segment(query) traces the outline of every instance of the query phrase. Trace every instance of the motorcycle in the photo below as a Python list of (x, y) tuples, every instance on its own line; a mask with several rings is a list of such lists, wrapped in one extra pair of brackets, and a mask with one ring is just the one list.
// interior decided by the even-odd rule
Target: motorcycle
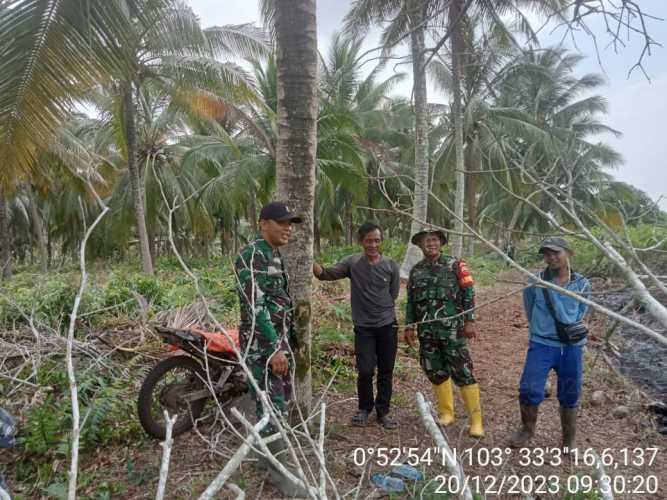
[(229, 330), (227, 335), (217, 332), (209, 332), (195, 328), (183, 329), (160, 326), (154, 326), (155, 330), (165, 343), (169, 345), (171, 351), (182, 351), (182, 354), (171, 356), (162, 360), (149, 371), (141, 386), (138, 397), (138, 414), (141, 425), (148, 434), (159, 439), (166, 439), (166, 423), (164, 419), (164, 409), (170, 416), (178, 415), (172, 430), (172, 437), (191, 430), (201, 416), (207, 401), (214, 396), (223, 407), (248, 391), (247, 378), (237, 361), (234, 346), (239, 349), (238, 330)]

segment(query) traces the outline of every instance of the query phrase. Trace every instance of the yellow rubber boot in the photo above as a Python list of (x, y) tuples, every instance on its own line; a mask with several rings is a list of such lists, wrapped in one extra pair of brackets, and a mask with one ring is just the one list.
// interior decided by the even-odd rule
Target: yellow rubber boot
[(478, 384), (471, 384), (460, 387), (462, 399), (463, 399), (466, 410), (469, 414), (470, 422), (469, 435), (472, 437), (480, 438), (484, 436), (484, 432), (482, 420), (482, 415), (480, 403), (480, 393)]
[(441, 425), (446, 426), (452, 424), (455, 420), (453, 391), (451, 378), (448, 378), (447, 380), (439, 385), (433, 385), (435, 397), (436, 397), (438, 414), (438, 421)]

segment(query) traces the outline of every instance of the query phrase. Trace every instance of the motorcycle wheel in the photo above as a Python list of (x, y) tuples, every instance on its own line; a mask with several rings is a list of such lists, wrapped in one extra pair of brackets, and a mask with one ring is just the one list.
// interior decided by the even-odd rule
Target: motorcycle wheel
[(193, 427), (196, 420), (201, 415), (208, 398), (203, 398), (190, 401), (184, 398), (187, 394), (205, 389), (204, 381), (206, 377), (201, 365), (189, 356), (174, 356), (159, 362), (147, 375), (140, 389), (138, 399), (138, 414), (141, 425), (148, 434), (159, 439), (166, 439), (166, 424), (163, 413), (166, 409), (171, 417), (178, 413), (178, 417), (172, 429), (172, 436), (176, 436), (189, 430)]

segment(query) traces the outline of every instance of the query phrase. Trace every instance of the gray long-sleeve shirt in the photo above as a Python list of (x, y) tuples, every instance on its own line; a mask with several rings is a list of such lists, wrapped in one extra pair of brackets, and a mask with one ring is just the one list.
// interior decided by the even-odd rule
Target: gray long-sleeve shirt
[(317, 277), (321, 280), (330, 281), (345, 278), (349, 278), (351, 282), (351, 307), (354, 326), (373, 327), (386, 326), (396, 320), (394, 304), (400, 290), (400, 274), (398, 265), (392, 260), (383, 256), (374, 264), (370, 264), (365, 254), (360, 253), (346, 257), (331, 267), (323, 269), (322, 273)]

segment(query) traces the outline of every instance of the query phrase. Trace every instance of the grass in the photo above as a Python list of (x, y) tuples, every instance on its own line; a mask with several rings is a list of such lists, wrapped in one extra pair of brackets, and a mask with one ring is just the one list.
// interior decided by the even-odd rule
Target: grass
[[(131, 321), (139, 318), (139, 308), (134, 294), (142, 295), (150, 305), (150, 314), (190, 304), (198, 298), (195, 287), (189, 278), (169, 260), (158, 260), (155, 276), (144, 276), (135, 266), (128, 264), (115, 265), (111, 267), (103, 266), (99, 263), (91, 265), (89, 271), (89, 284), (83, 296), (79, 314), (86, 327), (102, 329), (110, 322), (121, 320)], [(19, 325), (27, 323), (30, 316), (39, 324), (62, 328), (67, 322), (67, 318), (79, 285), (80, 276), (77, 269), (63, 272), (50, 272), (46, 278), (32, 273), (17, 274), (12, 280), (5, 284), (0, 295), (0, 324)], [(238, 310), (234, 276), (228, 263), (221, 259), (210, 262), (205, 266), (193, 268), (199, 279), (202, 292), (211, 302), (212, 311), (225, 321), (236, 321)]]

